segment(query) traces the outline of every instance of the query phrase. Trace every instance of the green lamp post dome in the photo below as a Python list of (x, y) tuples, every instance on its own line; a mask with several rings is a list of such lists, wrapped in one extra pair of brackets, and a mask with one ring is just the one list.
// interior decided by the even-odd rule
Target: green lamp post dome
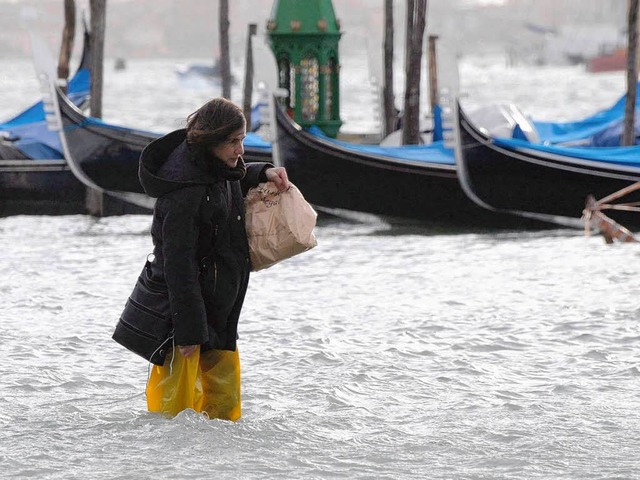
[(336, 18), (331, 0), (275, 0), (267, 26), (272, 48), (278, 65), (279, 87), (286, 89), (289, 95), (280, 101), (295, 121), (304, 127), (318, 125), (328, 136), (335, 137), (341, 125), (339, 102), (339, 63), (338, 46), (341, 35), (339, 22)]

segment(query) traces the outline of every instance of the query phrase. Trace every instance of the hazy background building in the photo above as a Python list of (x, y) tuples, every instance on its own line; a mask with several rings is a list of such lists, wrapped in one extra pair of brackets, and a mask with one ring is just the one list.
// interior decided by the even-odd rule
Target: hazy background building
[[(428, 0), (428, 32), (437, 34), (454, 49), (457, 55), (504, 52), (516, 61), (565, 61), (568, 55), (588, 55), (609, 45), (625, 41), (627, 0)], [(182, 58), (214, 58), (218, 52), (218, 0), (107, 0), (106, 57), (141, 58), (169, 57)], [(35, 29), (47, 38), (55, 50), (59, 46), (63, 23), (63, 0), (0, 0), (0, 50), (5, 58), (29, 56), (30, 52), (28, 29)], [(341, 49), (354, 53), (366, 50), (382, 51), (383, 13), (383, 0), (334, 0), (333, 4), (344, 33)], [(232, 62), (242, 63), (248, 22), (258, 24), (259, 32), (263, 32), (274, 0), (234, 0), (230, 2)], [(404, 43), (403, 30), (405, 0), (395, 0), (397, 53), (401, 56)], [(89, 0), (76, 0), (78, 16), (88, 15)]]

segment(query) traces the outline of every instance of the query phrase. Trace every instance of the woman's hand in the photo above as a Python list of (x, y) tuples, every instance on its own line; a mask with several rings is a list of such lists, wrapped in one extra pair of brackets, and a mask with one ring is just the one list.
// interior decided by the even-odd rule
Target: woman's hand
[(187, 358), (188, 357), (192, 355), (199, 347), (199, 345), (188, 345), (186, 346), (178, 346), (178, 348), (183, 357)]
[(267, 180), (273, 182), (280, 191), (286, 190), (289, 186), (288, 176), (285, 167), (274, 167), (266, 170), (265, 173)]

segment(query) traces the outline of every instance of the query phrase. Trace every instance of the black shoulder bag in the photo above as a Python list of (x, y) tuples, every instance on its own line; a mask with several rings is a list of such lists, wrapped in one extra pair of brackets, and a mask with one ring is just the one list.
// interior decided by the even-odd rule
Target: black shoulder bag
[(163, 365), (168, 351), (172, 346), (173, 330), (168, 293), (166, 285), (153, 280), (151, 274), (151, 264), (148, 259), (126, 304), (114, 331), (112, 338), (118, 343), (156, 365)]

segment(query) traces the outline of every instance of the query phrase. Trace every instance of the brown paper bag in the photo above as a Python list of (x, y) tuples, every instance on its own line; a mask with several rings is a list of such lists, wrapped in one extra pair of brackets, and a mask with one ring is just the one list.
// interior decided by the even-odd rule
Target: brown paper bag
[(298, 189), (292, 183), (286, 191), (279, 191), (273, 182), (265, 182), (249, 190), (245, 199), (246, 221), (246, 227), (249, 245), (252, 271), (256, 271), (267, 268), (279, 262), (308, 250), (316, 246), (317, 241), (313, 232), (316, 222), (317, 214)]

